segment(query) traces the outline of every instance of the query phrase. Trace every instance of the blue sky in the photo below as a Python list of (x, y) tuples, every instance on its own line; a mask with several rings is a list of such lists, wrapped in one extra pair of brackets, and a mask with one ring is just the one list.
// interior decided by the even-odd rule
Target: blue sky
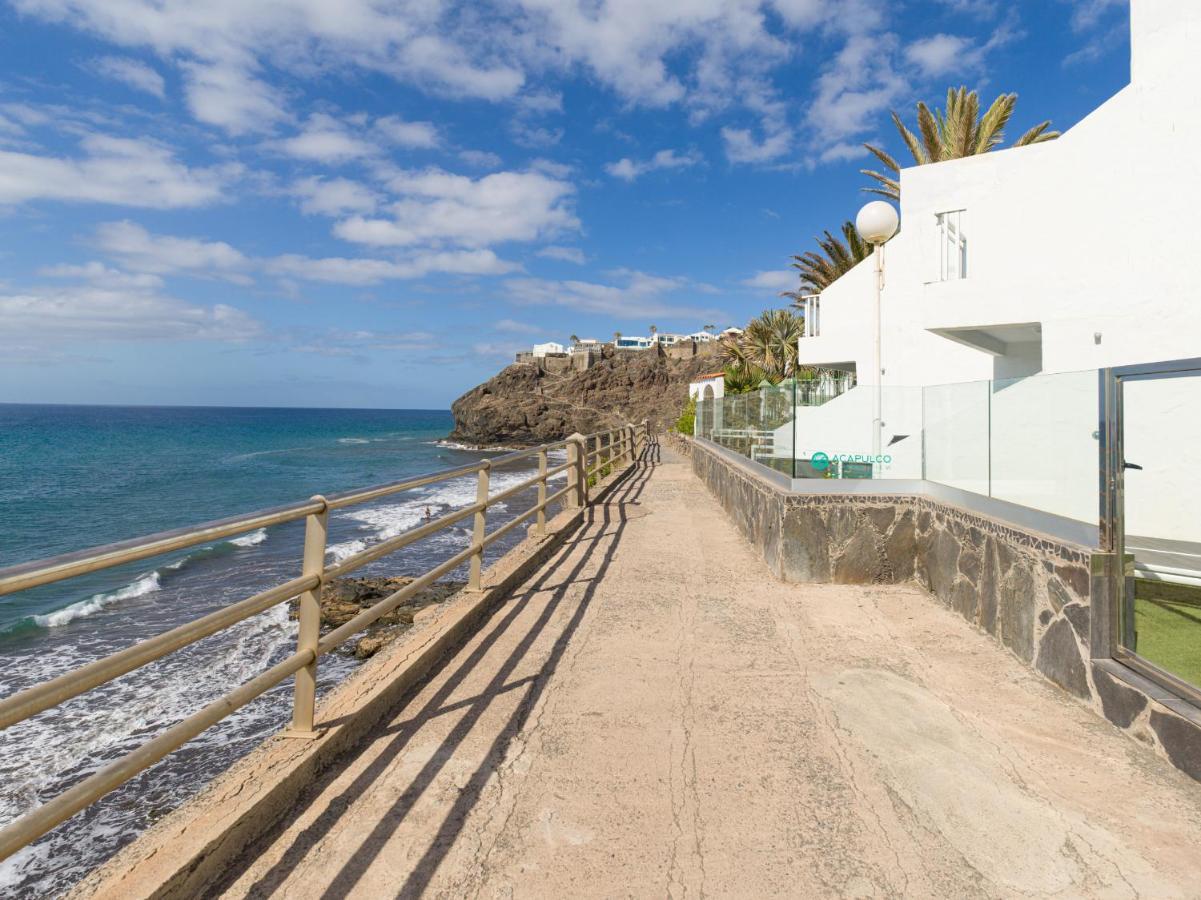
[(358, 0), (0, 0), (0, 401), (439, 408), (492, 374), (532, 341), (629, 334), (742, 324), (791, 286), (789, 256), (810, 248), (814, 234), (852, 217), (863, 201), (862, 141), (880, 142), (901, 155), (888, 110), (910, 119), (917, 99), (940, 103), (949, 84), (1020, 93), (1012, 136), (1045, 118), (1068, 128), (1129, 81), (1128, 8), (1124, 0), (587, 0), (506, 0), (476, 3)]

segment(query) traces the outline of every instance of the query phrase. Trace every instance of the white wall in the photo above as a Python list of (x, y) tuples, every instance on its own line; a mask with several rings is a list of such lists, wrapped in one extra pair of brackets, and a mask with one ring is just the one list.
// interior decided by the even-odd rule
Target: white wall
[[(1201, 1), (1132, 0), (1132, 82), (1056, 141), (902, 171), (901, 231), (887, 246), (883, 305), (883, 384), (888, 387), (971, 382), (1028, 373), (1085, 373), (1057, 381), (1034, 377), (976, 397), (971, 386), (927, 392), (924, 408), (927, 477), (975, 491), (992, 495), (1086, 521), (1097, 520), (1096, 369), (1201, 355), (1201, 277), (1196, 263), (1201, 245), (1201, 180), (1193, 178), (1201, 132)], [(1127, 406), (1127, 456), (1158, 457), (1168, 445), (1176, 455), (1154, 478), (1128, 476), (1131, 532), (1201, 541), (1201, 408), (1201, 395), (1188, 407), (1165, 390), (1135, 416)], [(811, 364), (855, 362), (861, 385), (873, 384), (872, 262), (868, 259), (822, 294), (821, 337), (800, 340), (801, 362)], [(968, 278), (938, 282), (937, 213), (964, 208)], [(934, 332), (958, 327), (1014, 337), (1000, 356), (953, 341)], [(829, 416), (820, 409), (803, 411), (809, 417)]]
[[(1056, 141), (902, 171), (901, 232), (888, 244), (883, 308), (885, 384), (932, 384), (982, 379), (1024, 368), (931, 333), (930, 329), (1032, 322), (1042, 324), (1041, 371), (1059, 372), (1201, 355), (1201, 287), (1193, 262), (1201, 237), (1201, 183), (1193, 175), (1201, 129), (1201, 2), (1132, 1), (1133, 82)], [(868, 259), (822, 294), (822, 336), (801, 340), (802, 362), (814, 364), (855, 361), (861, 383), (872, 383), (872, 263)], [(965, 208), (965, 233), (969, 242), (967, 279), (937, 282), (936, 213)], [(1015, 347), (1014, 356), (1030, 357), (1031, 347)]]

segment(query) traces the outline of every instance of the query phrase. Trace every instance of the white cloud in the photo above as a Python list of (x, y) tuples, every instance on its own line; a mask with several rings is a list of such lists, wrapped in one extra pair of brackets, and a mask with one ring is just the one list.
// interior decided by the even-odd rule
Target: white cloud
[(252, 75), (246, 66), (235, 64), (186, 62), (181, 65), (185, 78), (185, 94), (190, 111), (197, 120), (219, 127), (234, 135), (270, 132), (275, 124), (287, 116), (284, 98), (279, 91)]
[(791, 130), (778, 130), (765, 136), (761, 141), (756, 139), (750, 130), (722, 127), (721, 132), (727, 157), (733, 163), (763, 163), (775, 160), (787, 153), (793, 144), (793, 135)]
[(478, 250), (420, 253), (399, 261), (368, 258), (313, 258), (292, 254), (261, 260), (262, 269), (268, 274), (312, 281), (360, 286), (374, 284), (389, 280), (413, 279), (436, 273), (471, 275), (495, 275), (509, 273), (518, 268), (515, 264), (499, 259), (491, 250)]
[(785, 290), (794, 286), (797, 279), (796, 272), (788, 270), (767, 270), (758, 272), (753, 276), (742, 281), (743, 285), (752, 288), (777, 292)]
[(895, 69), (892, 61), (898, 45), (895, 36), (888, 34), (857, 34), (852, 36), (819, 77), (815, 97), (808, 110), (807, 121), (816, 134), (818, 145), (821, 149), (861, 135), (876, 127), (882, 114), (908, 91), (908, 83)]
[(0, 293), (0, 318), (4, 323), (6, 338), (36, 345), (50, 345), (80, 341), (93, 342), (107, 340), (203, 340), (227, 342), (245, 341), (261, 334), (262, 326), (243, 311), (224, 304), (205, 306), (190, 304), (149, 289), (118, 288), (96, 284), (83, 284), (60, 288), (41, 288), (19, 293)]
[(574, 187), (568, 182), (540, 172), (499, 172), (475, 179), (437, 169), (418, 171), (400, 171), (388, 179), (388, 187), (401, 198), (388, 208), (389, 218), (352, 217), (336, 224), (334, 233), (345, 240), (377, 246), (411, 246), (446, 243), (468, 247), (479, 247), (507, 241), (528, 241), (579, 228), (579, 222), (571, 208)]
[(532, 278), (509, 279), (504, 285), (513, 302), (520, 305), (554, 305), (617, 318), (683, 316), (704, 318), (723, 315), (718, 311), (675, 304), (670, 298), (689, 286), (685, 279), (664, 277), (631, 270), (617, 270), (611, 273), (618, 284), (601, 284), (576, 280), (557, 281)]
[(130, 288), (145, 289), (157, 288), (162, 286), (164, 280), (157, 275), (146, 273), (132, 273), (109, 267), (98, 261), (92, 261), (82, 265), (62, 264), (40, 268), (37, 273), (44, 277), (87, 281), (99, 287), (115, 289), (126, 289)]
[(605, 170), (612, 176), (631, 182), (648, 172), (665, 169), (676, 169), (692, 167), (704, 161), (698, 152), (691, 151), (681, 154), (670, 148), (659, 151), (648, 160), (639, 162), (626, 158), (606, 165)]
[(907, 61), (917, 66), (923, 77), (936, 77), (974, 67), (978, 61), (979, 50), (973, 40), (961, 36), (939, 33), (913, 42), (905, 48), (904, 55)]
[(469, 165), (478, 168), (484, 169), (497, 168), (502, 164), (502, 160), (500, 156), (494, 153), (488, 151), (472, 150), (464, 150), (459, 153), (459, 158)]
[(551, 245), (538, 250), (536, 256), (582, 265), (588, 260), (581, 248)]
[(274, 142), (271, 146), (288, 155), (298, 159), (329, 164), (339, 163), (374, 155), (379, 152), (375, 145), (349, 132), (342, 122), (330, 115), (323, 113), (315, 113), (309, 117), (303, 129), (294, 136)]
[(344, 178), (325, 179), (317, 177), (310, 177), (296, 182), (289, 191), (300, 200), (301, 210), (307, 214), (316, 214), (336, 217), (351, 213), (371, 213), (376, 209), (379, 198), (374, 190), (358, 182)]
[(498, 331), (521, 334), (541, 334), (545, 331), (542, 327), (510, 319), (502, 319), (494, 323), (494, 328)]
[(238, 134), (266, 130), (285, 115), (284, 98), (257, 77), (268, 67), (307, 77), (326, 76), (331, 70), (356, 68), (378, 72), (438, 93), (495, 100), (517, 95), (525, 80), (521, 68), (501, 58), (506, 41), (495, 41), (496, 51), (482, 50), (473, 17), (464, 17), (460, 28), (439, 4), (417, 0), (388, 5), (374, 0), (343, 0), (335, 5), (307, 0), (278, 0), (270, 3), (218, 0), (198, 4), (190, 0), (61, 0), (15, 0), (19, 11), (48, 21), (59, 22), (123, 46), (149, 49), (164, 59), (178, 59), (184, 71), (189, 105), (197, 119)]
[(395, 116), (386, 116), (375, 121), (375, 127), (391, 142), (404, 147), (419, 149), (434, 149), (442, 143), (437, 129), (432, 123), (424, 121), (410, 122)]
[(159, 274), (182, 273), (219, 278), (244, 284), (251, 282), (246, 273), (251, 261), (238, 250), (224, 242), (152, 234), (143, 227), (130, 221), (102, 223), (96, 230), (93, 240), (96, 246), (136, 271)]
[(1077, 31), (1084, 31), (1092, 28), (1099, 24), (1111, 10), (1126, 10), (1129, 6), (1129, 0), (1067, 0), (1072, 7), (1071, 22), (1073, 29)]
[[(252, 284), (251, 273), (260, 272), (273, 277), (361, 286), (391, 280), (412, 279), (435, 273), (470, 275), (497, 275), (511, 273), (521, 267), (501, 259), (493, 251), (485, 249), (417, 252), (399, 259), (329, 257), (317, 258), (294, 254), (265, 257), (251, 257), (225, 242), (154, 234), (132, 221), (103, 223), (96, 231), (93, 244), (134, 272), (222, 279), (241, 284)], [(93, 263), (95, 276), (102, 275), (103, 265)], [(74, 267), (58, 268), (60, 272), (72, 272)]]
[(154, 141), (130, 139), (91, 134), (81, 140), (84, 156), (77, 158), (52, 157), (0, 151), (0, 204), (44, 199), (49, 200), (92, 202), (161, 209), (202, 206), (220, 200), (224, 186), (234, 172), (234, 168), (202, 169), (190, 168), (177, 160), (170, 148)]
[(161, 99), (165, 99), (165, 82), (161, 74), (147, 64), (132, 58), (113, 56), (107, 56), (94, 60), (93, 67), (100, 75), (119, 81), (136, 90), (144, 92)]

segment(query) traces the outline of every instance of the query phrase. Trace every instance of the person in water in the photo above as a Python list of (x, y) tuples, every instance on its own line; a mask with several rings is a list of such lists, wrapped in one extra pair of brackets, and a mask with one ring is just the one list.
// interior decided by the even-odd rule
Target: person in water
[(430, 507), (426, 505), (424, 513), (424, 518), (428, 520), (432, 518), (432, 512)]

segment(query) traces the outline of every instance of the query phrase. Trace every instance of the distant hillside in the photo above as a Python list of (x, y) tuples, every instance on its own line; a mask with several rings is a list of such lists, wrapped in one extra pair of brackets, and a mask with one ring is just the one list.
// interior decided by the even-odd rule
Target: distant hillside
[(684, 359), (670, 359), (660, 350), (618, 351), (606, 347), (601, 358), (589, 370), (550, 374), (531, 362), (515, 363), (459, 398), (451, 405), (456, 427), (447, 439), (474, 445), (530, 445), (561, 439), (575, 432), (586, 434), (647, 418), (655, 430), (662, 430), (677, 419), (687, 399), (687, 385), (697, 374), (722, 368), (714, 345), (702, 346), (700, 354)]

